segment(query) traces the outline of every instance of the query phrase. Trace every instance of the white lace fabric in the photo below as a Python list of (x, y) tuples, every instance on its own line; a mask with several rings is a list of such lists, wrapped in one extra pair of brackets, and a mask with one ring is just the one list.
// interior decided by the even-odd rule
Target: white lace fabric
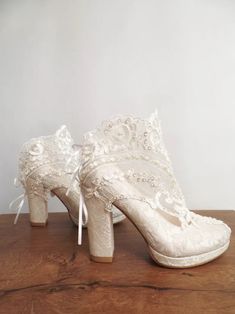
[(22, 185), (24, 186), (28, 177), (33, 176), (35, 180), (39, 175), (40, 184), (43, 177), (47, 177), (46, 183), (50, 190), (54, 188), (53, 183), (48, 180), (49, 177), (53, 177), (55, 176), (60, 177), (65, 174), (73, 173), (76, 168), (78, 163), (77, 156), (77, 151), (74, 147), (75, 144), (66, 126), (63, 125), (54, 135), (48, 136), (44, 136), (32, 139), (24, 144), (21, 150), (19, 157), (19, 173), (18, 178)]
[(83, 165), (80, 178), (85, 197), (87, 199), (94, 197), (103, 201), (105, 209), (110, 211), (113, 204), (121, 209), (125, 209), (125, 213), (138, 227), (147, 239), (150, 246), (162, 254), (178, 257), (200, 254), (220, 247), (229, 241), (231, 231), (229, 227), (221, 221), (208, 217), (201, 216), (190, 211), (187, 207), (181, 190), (174, 175), (170, 160), (163, 141), (161, 127), (157, 112), (155, 112), (147, 119), (142, 119), (130, 116), (118, 116), (104, 122), (100, 128), (85, 134), (81, 153)]
[[(33, 193), (43, 198), (47, 201), (49, 195), (52, 190), (56, 188), (63, 188), (67, 190), (71, 183), (71, 179), (73, 174), (76, 170), (79, 162), (78, 151), (76, 146), (66, 126), (64, 125), (59, 128), (55, 134), (47, 136), (42, 136), (37, 138), (33, 138), (24, 144), (21, 149), (19, 157), (18, 178), (15, 179), (16, 186), (21, 184), (25, 191), (25, 192), (10, 204), (10, 208), (17, 204), (17, 215), (14, 223), (16, 223), (20, 212), (24, 203), (25, 196), (31, 197)], [(71, 189), (76, 190), (78, 194), (77, 182), (75, 181)], [(43, 189), (38, 188), (43, 184)], [(72, 216), (78, 216), (74, 212)], [(30, 189), (29, 186), (29, 181), (30, 183)]]

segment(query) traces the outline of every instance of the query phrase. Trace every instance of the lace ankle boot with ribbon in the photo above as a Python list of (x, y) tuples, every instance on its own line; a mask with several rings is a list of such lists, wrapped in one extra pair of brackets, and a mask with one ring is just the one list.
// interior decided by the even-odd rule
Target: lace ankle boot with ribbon
[[(21, 150), (19, 158), (19, 166), (18, 177), (15, 181), (15, 185), (22, 185), (25, 192), (10, 203), (10, 208), (16, 207), (17, 213), (14, 223), (16, 223), (26, 198), (28, 199), (31, 225), (36, 226), (45, 226), (48, 218), (48, 211), (47, 206), (49, 195), (56, 195), (63, 203), (67, 208), (70, 217), (75, 224), (81, 224), (86, 225), (87, 221), (87, 214), (82, 217), (78, 215), (79, 211), (79, 204), (83, 207), (83, 198), (80, 194), (80, 186), (78, 180), (72, 180), (80, 166), (79, 154), (80, 150), (80, 146), (75, 144), (66, 126), (62, 125), (55, 134), (48, 136), (43, 136), (36, 138), (30, 140), (24, 144)], [(125, 218), (121, 212), (114, 208), (115, 213), (113, 217), (114, 222), (119, 222)]]

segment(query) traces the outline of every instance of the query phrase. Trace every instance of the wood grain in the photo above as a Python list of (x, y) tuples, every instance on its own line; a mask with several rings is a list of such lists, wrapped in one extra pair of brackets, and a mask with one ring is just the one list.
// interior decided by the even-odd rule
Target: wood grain
[[(217, 260), (205, 265), (189, 269), (169, 269), (161, 267), (153, 262), (148, 254), (145, 242), (130, 222), (126, 220), (115, 227), (115, 252), (113, 264), (101, 264), (90, 261), (87, 240), (87, 230), (84, 231), (83, 244), (80, 248), (76, 245), (77, 233), (67, 214), (61, 213), (49, 214), (49, 222), (46, 228), (31, 228), (26, 214), (21, 215), (17, 225), (13, 225), (13, 215), (0, 215), (0, 314), (23, 313), (39, 314), (94, 313), (175, 313), (219, 313), (235, 313), (235, 236), (232, 234), (232, 240), (229, 250)], [(202, 213), (224, 220), (235, 232), (235, 211), (203, 211)]]

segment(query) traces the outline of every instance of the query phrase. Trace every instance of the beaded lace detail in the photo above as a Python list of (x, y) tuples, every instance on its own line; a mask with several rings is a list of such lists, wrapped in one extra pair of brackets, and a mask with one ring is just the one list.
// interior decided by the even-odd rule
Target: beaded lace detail
[[(16, 223), (26, 195), (33, 194), (37, 195), (47, 200), (50, 193), (54, 188), (67, 188), (70, 186), (72, 174), (76, 171), (79, 163), (78, 149), (65, 125), (64, 125), (59, 128), (55, 134), (48, 136), (42, 136), (37, 138), (33, 138), (22, 146), (19, 158), (18, 178), (15, 179), (15, 185), (19, 187), (20, 183), (25, 190), (26, 191), (10, 204), (10, 208), (14, 205), (18, 204), (17, 207), (17, 215), (14, 223)], [(29, 183), (27, 182), (29, 178), (34, 179), (30, 181), (30, 190), (29, 187)], [(74, 188), (78, 182), (73, 181)], [(43, 184), (43, 189), (38, 188)]]
[[(43, 178), (48, 177), (53, 177), (55, 176), (60, 177), (65, 174), (73, 172), (77, 166), (78, 162), (77, 157), (77, 152), (76, 147), (72, 138), (66, 126), (63, 125), (54, 135), (48, 136), (43, 136), (38, 138), (34, 138), (24, 144), (20, 153), (19, 158), (19, 168), (18, 179), (25, 188), (27, 178), (33, 176), (36, 182), (41, 183)], [(50, 190), (56, 187), (48, 179), (48, 189)]]
[[(104, 121), (101, 127), (84, 135), (83, 162), (91, 162), (102, 157), (104, 162), (117, 160), (117, 155), (120, 161), (123, 153), (123, 158), (138, 158), (149, 160), (151, 156), (155, 158), (155, 154), (159, 154), (166, 166), (170, 167), (170, 160), (167, 152), (163, 144), (160, 122), (157, 115), (157, 110), (150, 117), (149, 119), (142, 119), (129, 116), (118, 116), (108, 121)], [(89, 167), (86, 167), (86, 171), (89, 171)], [(90, 168), (93, 166), (91, 163)]]
[[(118, 116), (102, 123), (101, 127), (84, 135), (84, 144), (82, 150), (82, 161), (83, 165), (80, 178), (85, 192), (85, 198), (96, 197), (104, 202), (106, 210), (110, 211), (114, 202), (118, 200), (130, 199), (143, 201), (149, 205), (154, 209), (159, 209), (164, 212), (179, 219), (182, 228), (186, 227), (192, 223), (196, 223), (196, 214), (190, 212), (186, 205), (184, 197), (180, 188), (175, 178), (169, 156), (165, 148), (162, 136), (161, 125), (158, 117), (157, 110), (147, 119), (142, 119), (130, 116)], [(117, 182), (125, 184), (130, 183), (130, 186), (135, 187), (135, 193), (125, 192), (119, 193), (113, 191), (112, 188)], [(218, 220), (205, 217), (207, 223), (217, 224), (222, 222)], [(103, 167), (106, 167), (106, 171), (102, 172)]]

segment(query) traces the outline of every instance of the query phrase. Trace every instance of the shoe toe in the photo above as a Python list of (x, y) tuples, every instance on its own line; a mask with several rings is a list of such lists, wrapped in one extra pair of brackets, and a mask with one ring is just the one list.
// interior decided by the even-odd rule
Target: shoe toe
[(230, 240), (231, 233), (231, 229), (223, 222), (214, 218), (197, 215), (196, 219), (194, 219), (195, 225), (195, 230), (198, 234), (198, 238), (195, 244), (195, 247), (197, 247), (197, 252), (200, 253), (204, 253), (216, 250), (226, 245)]
[(193, 214), (193, 222), (187, 227), (182, 229), (166, 239), (165, 246), (160, 249), (162, 253), (168, 256), (177, 257), (185, 257), (198, 255), (211, 252), (221, 248), (225, 246), (229, 243), (231, 234), (231, 230), (226, 224), (221, 221), (209, 217), (205, 217), (197, 214)]

